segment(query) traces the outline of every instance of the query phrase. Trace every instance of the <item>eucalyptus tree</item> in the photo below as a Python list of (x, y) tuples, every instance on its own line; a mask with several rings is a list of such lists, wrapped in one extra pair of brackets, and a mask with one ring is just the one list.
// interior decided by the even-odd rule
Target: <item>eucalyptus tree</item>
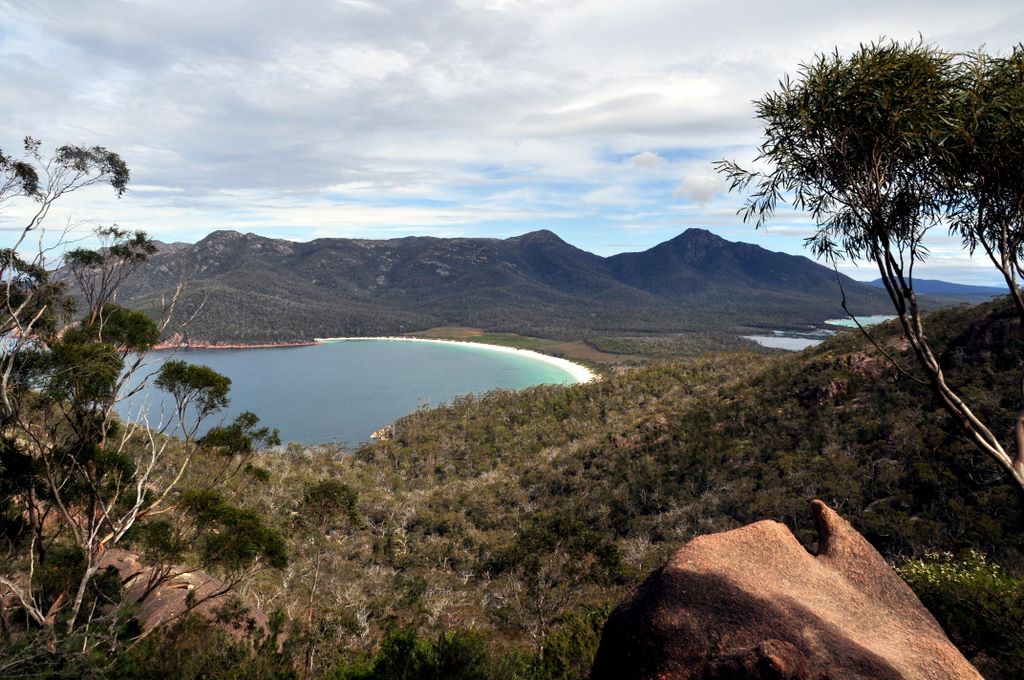
[[(911, 43), (887, 42), (863, 45), (848, 58), (835, 52), (817, 57), (755, 103), (757, 117), (764, 125), (764, 138), (754, 162), (762, 168), (749, 171), (730, 161), (720, 161), (717, 168), (729, 178), (732, 190), (749, 191), (741, 215), (761, 228), (783, 201), (811, 214), (817, 231), (806, 241), (814, 254), (834, 262), (845, 257), (874, 263), (924, 378), (900, 368), (906, 376), (929, 386), (940, 402), (976, 444), (1005, 470), (1019, 490), (1024, 494), (1024, 411), (1017, 420), (1018, 441), (1004, 443), (949, 383), (936, 348), (930, 345), (914, 285), (914, 267), (929, 256), (925, 238), (933, 228), (950, 224), (961, 233), (969, 247), (984, 247), (1016, 292), (1017, 260), (1020, 249), (1020, 162), (1024, 119), (1020, 115), (1020, 49), (1007, 59), (952, 54), (920, 41)], [(1015, 144), (1006, 156), (999, 156), (1002, 144)], [(876, 345), (897, 366), (894, 358)]]
[(1021, 262), (1024, 245), (1024, 45), (1019, 45), (1006, 57), (993, 57), (981, 51), (963, 56), (960, 87), (954, 102), (954, 144), (950, 145), (952, 153), (947, 154), (948, 168), (950, 219), (952, 230), (962, 236), (965, 247), (972, 253), (982, 251), (1003, 277), (1019, 314), (1024, 318), (1024, 301), (1020, 288), (1020, 280), (1024, 273)]
[[(51, 158), (44, 159), (35, 140), (27, 140), (25, 160), (17, 161), (0, 153), (0, 204), (23, 200), (29, 216), (11, 246), (0, 251), (0, 283), (3, 287), (0, 326), (0, 638), (4, 643), (0, 674), (6, 676), (52, 661), (54, 654), (88, 656), (101, 647), (112, 651), (129, 629), (122, 626), (129, 607), (119, 577), (103, 561), (105, 551), (129, 542), (145, 555), (159, 555), (146, 596), (162, 581), (199, 567), (224, 574), (229, 588), (263, 564), (280, 566), (285, 558), (282, 538), (263, 525), (256, 514), (232, 504), (219, 489), (227, 477), (184, 474), (196, 455), (210, 455), (224, 462), (219, 469), (238, 470), (230, 461), (249, 460), (257, 444), (275, 440), (276, 433), (256, 428), (255, 415), (227, 428), (231, 440), (195, 436), (201, 423), (226, 405), (230, 381), (208, 369), (184, 368), (176, 361), (155, 370), (145, 357), (167, 332), (169, 312), (160, 323), (116, 304), (117, 287), (156, 250), (146, 234), (113, 226), (96, 229), (100, 248), (71, 248), (65, 232), (56, 251), (41, 245), (26, 253), (56, 199), (90, 185), (109, 183), (118, 197), (126, 190), (129, 169), (117, 155), (99, 147), (60, 146)], [(131, 421), (121, 420), (114, 408), (152, 379), (173, 396), (174, 412), (151, 422), (144, 412)], [(47, 259), (62, 247), (70, 248), (58, 258), (59, 268)], [(176, 424), (182, 438), (166, 436)]]

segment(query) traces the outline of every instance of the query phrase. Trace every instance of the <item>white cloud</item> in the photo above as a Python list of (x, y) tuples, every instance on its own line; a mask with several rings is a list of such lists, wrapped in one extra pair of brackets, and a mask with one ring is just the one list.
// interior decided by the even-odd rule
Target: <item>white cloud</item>
[(631, 157), (630, 161), (634, 167), (649, 169), (654, 169), (664, 167), (667, 163), (665, 159), (657, 153), (650, 151), (645, 151)]
[(624, 186), (608, 186), (593, 190), (588, 192), (583, 196), (583, 200), (588, 203), (615, 206), (629, 205), (637, 203), (637, 197), (632, 190)]
[[(686, 226), (735, 226), (739, 202), (709, 170), (705, 158), (749, 159), (760, 135), (750, 104), (817, 52), (850, 49), (881, 34), (910, 40), (919, 33), (949, 49), (1007, 50), (1024, 32), (1024, 10), (1002, 0), (980, 0), (969, 5), (951, 0), (865, 1), (857, 5), (792, 0), (765, 13), (763, 3), (741, 0), (731, 5), (679, 0), (373, 0), (317, 0), (289, 4), (264, 0), (154, 0), (111, 5), (100, 0), (0, 1), (0, 111), (6, 126), (0, 149), (12, 152), (26, 133), (54, 146), (68, 141), (105, 145), (121, 153), (131, 166), (137, 189), (116, 203), (107, 195), (69, 196), (60, 209), (78, 215), (125, 222), (173, 238), (175, 228), (191, 236), (245, 217), (261, 228), (278, 222), (325, 235), (364, 220), (366, 236), (376, 229), (447, 230), (472, 236), (499, 219), (509, 233), (535, 227), (544, 215), (583, 215), (592, 222), (623, 224), (620, 205), (642, 218), (628, 223), (654, 240)], [(275, 204), (285, 197), (289, 208), (252, 215), (252, 200)], [(583, 236), (596, 248), (617, 239), (594, 228)], [(360, 200), (358, 207), (336, 208), (324, 197), (338, 194)], [(801, 222), (780, 213), (779, 226)], [(798, 239), (790, 238), (785, 247), (799, 253)]]
[(719, 175), (710, 173), (686, 175), (673, 192), (673, 197), (695, 203), (699, 206), (707, 206), (717, 195), (725, 190), (725, 184)]

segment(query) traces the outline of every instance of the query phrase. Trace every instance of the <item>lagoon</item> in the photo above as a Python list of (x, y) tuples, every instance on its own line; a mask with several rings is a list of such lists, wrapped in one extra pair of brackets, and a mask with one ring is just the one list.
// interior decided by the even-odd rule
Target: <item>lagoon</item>
[(818, 345), (830, 336), (823, 334), (820, 336), (814, 337), (807, 335), (789, 335), (782, 331), (778, 331), (770, 335), (755, 335), (741, 336), (747, 339), (751, 340), (765, 347), (790, 351), (798, 351)]
[[(870, 316), (861, 316), (855, 317), (862, 327), (866, 327), (886, 322), (898, 318), (894, 315), (874, 315)], [(825, 320), (825, 324), (832, 326), (847, 328), (856, 328), (857, 326), (853, 319), (848, 318), (831, 319)]]
[[(222, 414), (225, 422), (244, 410), (256, 413), (264, 425), (279, 428), (283, 442), (357, 444), (369, 439), (370, 433), (420, 408), (437, 406), (460, 395), (485, 392), (496, 388), (521, 389), (540, 384), (574, 384), (590, 376), (585, 369), (550, 357), (474, 343), (377, 339), (349, 339), (327, 341), (311, 346), (241, 349), (185, 350), (150, 353), (154, 366), (171, 357), (193, 363), (204, 364), (232, 379), (230, 407)], [(149, 421), (156, 422), (161, 408), (170, 404), (159, 390), (150, 387), (118, 408), (123, 417), (136, 418), (140, 408), (147, 408)]]
[[(787, 331), (779, 330), (773, 331), (771, 335), (749, 335), (741, 336), (766, 347), (794, 351), (799, 351), (819, 344), (835, 334), (835, 331), (828, 328), (813, 328), (805, 331)], [(891, 315), (856, 316), (858, 322), (864, 327), (876, 325), (897, 318)], [(823, 322), (826, 326), (848, 329), (854, 329), (858, 326), (852, 319), (848, 318), (828, 319)]]

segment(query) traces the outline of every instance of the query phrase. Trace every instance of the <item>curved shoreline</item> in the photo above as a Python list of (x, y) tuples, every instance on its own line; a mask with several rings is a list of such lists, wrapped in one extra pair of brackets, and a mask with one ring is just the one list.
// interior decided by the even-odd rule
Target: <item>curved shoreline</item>
[(350, 341), (377, 341), (381, 340), (459, 345), (463, 346), (467, 345), (487, 350), (524, 356), (558, 367), (567, 373), (579, 384), (592, 382), (600, 379), (598, 375), (584, 365), (565, 359), (544, 354), (536, 351), (478, 342), (397, 336), (378, 336), (376, 337), (344, 337), (316, 338), (314, 342), (321, 344)]
[(280, 348), (309, 346), (320, 344), (317, 340), (312, 341), (278, 342), (256, 343), (238, 343), (197, 341), (185, 343), (179, 342), (161, 342), (151, 348), (154, 350), (223, 350)]

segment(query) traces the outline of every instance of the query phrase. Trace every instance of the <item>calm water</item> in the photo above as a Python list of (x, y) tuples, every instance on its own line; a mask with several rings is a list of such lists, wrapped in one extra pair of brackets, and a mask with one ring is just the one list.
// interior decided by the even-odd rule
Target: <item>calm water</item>
[[(793, 351), (798, 351), (819, 344), (833, 335), (834, 331), (826, 329), (816, 329), (805, 332), (779, 331), (773, 331), (772, 335), (751, 335), (742, 337), (758, 343), (762, 346)], [(897, 318), (891, 315), (857, 316), (858, 321), (864, 328)], [(829, 319), (823, 322), (828, 326), (852, 329), (856, 328), (856, 324), (849, 318)]]
[[(856, 318), (858, 322), (865, 327), (878, 324), (897, 318), (895, 315), (875, 315), (871, 316), (861, 316)], [(856, 325), (852, 319), (846, 318), (832, 319), (824, 321), (827, 325), (848, 328), (856, 328)]]
[[(499, 388), (520, 389), (543, 383), (571, 384), (576, 381), (563, 369), (527, 356), (503, 353), (469, 345), (369, 340), (334, 342), (314, 346), (239, 350), (192, 350), (176, 352), (175, 359), (207, 365), (232, 379), (231, 402), (225, 420), (246, 409), (258, 414), (263, 424), (280, 429), (282, 441), (309, 443), (337, 442), (354, 444), (367, 440), (372, 432), (423, 406), (435, 406), (461, 395)], [(130, 418), (144, 403), (152, 414), (159, 413), (162, 393), (152, 388), (132, 399), (120, 412)], [(171, 353), (152, 353), (149, 357), (165, 359)]]
[(777, 331), (772, 335), (752, 335), (743, 337), (766, 347), (791, 351), (799, 351), (819, 344), (832, 335), (830, 334), (823, 334), (819, 336), (801, 335), (791, 335), (781, 331)]

